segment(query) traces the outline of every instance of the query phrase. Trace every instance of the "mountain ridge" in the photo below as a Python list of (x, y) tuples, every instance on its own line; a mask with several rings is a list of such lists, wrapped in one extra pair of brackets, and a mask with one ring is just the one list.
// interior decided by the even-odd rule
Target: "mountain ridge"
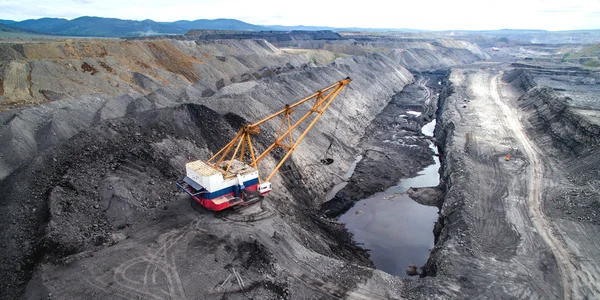
[(257, 32), (264, 31), (280, 31), (284, 32), (299, 31), (306, 31), (361, 32), (369, 33), (382, 32), (401, 32), (418, 36), (423, 32), (435, 32), (442, 36), (451, 36), (455, 34), (482, 35), (490, 37), (502, 38), (530, 43), (596, 43), (600, 41), (600, 30), (556, 31), (557, 32), (535, 29), (466, 30), (448, 30), (436, 31), (402, 28), (371, 28), (316, 26), (299, 25), (295, 26), (271, 25), (257, 25), (230, 18), (187, 20), (180, 20), (172, 22), (159, 22), (151, 20), (128, 20), (88, 16), (83, 16), (71, 20), (60, 18), (50, 18), (30, 19), (21, 21), (5, 20), (0, 20), (3, 32), (11, 32), (18, 35), (17, 29), (30, 33), (54, 36), (105, 37), (112, 38), (116, 37), (129, 38), (154, 36), (183, 35), (192, 30), (213, 30)]
[(51, 35), (60, 36), (118, 37), (138, 37), (158, 35), (184, 34), (190, 30), (196, 29), (209, 30), (261, 31), (291, 31), (295, 30), (308, 31), (330, 30), (335, 31), (364, 31), (369, 32), (380, 31), (421, 31), (412, 29), (343, 28), (324, 26), (310, 26), (300, 25), (294, 26), (272, 25), (255, 25), (235, 19), (223, 18), (214, 19), (182, 20), (171, 22), (158, 22), (151, 20), (128, 20), (89, 16), (83, 16), (71, 20), (60, 18), (50, 18), (30, 19), (21, 21), (5, 20), (0, 20), (1, 24), (29, 31)]

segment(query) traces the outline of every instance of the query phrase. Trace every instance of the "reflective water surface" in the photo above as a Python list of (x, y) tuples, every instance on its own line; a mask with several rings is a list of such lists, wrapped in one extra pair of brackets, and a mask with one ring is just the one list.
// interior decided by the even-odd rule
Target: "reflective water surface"
[[(434, 156), (435, 164), (429, 166), (424, 169), (415, 177), (401, 180), (397, 185), (358, 202), (346, 213), (339, 218), (341, 222), (346, 223), (348, 230), (354, 234), (355, 241), (361, 244), (363, 248), (370, 249), (370, 256), (376, 268), (396, 276), (407, 277), (405, 270), (411, 263), (420, 267), (425, 264), (429, 256), (429, 251), (433, 246), (433, 227), (438, 215), (438, 209), (434, 207), (424, 206), (417, 203), (404, 194), (411, 187), (418, 187), (435, 186), (439, 184), (439, 176), (438, 172), (440, 165), (438, 157)], [(432, 136), (435, 125), (435, 120), (423, 126), (422, 131), (425, 135)], [(437, 153), (437, 149), (431, 144), (432, 149)]]

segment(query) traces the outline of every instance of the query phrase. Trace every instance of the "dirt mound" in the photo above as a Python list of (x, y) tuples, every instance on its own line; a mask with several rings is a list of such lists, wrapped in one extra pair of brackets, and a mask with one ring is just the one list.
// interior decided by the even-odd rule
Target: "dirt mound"
[[(297, 293), (307, 290), (302, 281), (284, 283), (267, 279), (272, 269), (282, 275), (282, 263), (294, 265), (301, 261), (312, 269), (318, 258), (336, 266), (343, 261), (352, 261), (367, 265), (366, 256), (354, 246), (341, 227), (313, 217), (310, 208), (321, 201), (321, 196), (334, 179), (331, 173), (342, 172), (349, 164), (354, 153), (353, 148), (367, 126), (393, 94), (413, 79), (412, 75), (383, 55), (375, 54), (362, 57), (343, 57), (326, 67), (296, 67), (293, 62), (309, 60), (311, 54), (326, 55), (321, 52), (301, 51), (284, 54), (265, 48), (268, 42), (242, 42), (243, 47), (232, 49), (238, 42), (220, 42), (201, 45), (170, 42), (165, 51), (175, 44), (181, 53), (222, 53), (235, 52), (244, 47), (258, 52), (215, 59), (215, 64), (223, 64), (221, 69), (198, 73), (209, 79), (213, 75), (236, 74), (235, 65), (273, 71), (268, 78), (237, 83), (226, 82), (220, 89), (213, 89), (202, 80), (184, 87), (166, 87), (148, 72), (139, 72), (136, 80), (149, 88), (162, 86), (151, 93), (110, 97), (110, 92), (55, 101), (38, 106), (0, 113), (0, 136), (4, 142), (0, 147), (1, 237), (5, 246), (0, 253), (2, 264), (9, 267), (0, 271), (0, 278), (7, 283), (1, 298), (16, 298), (21, 293), (36, 269), (44, 279), (44, 287), (37, 281), (32, 281), (29, 292), (42, 288), (65, 297), (86, 291), (74, 291), (82, 277), (60, 266), (80, 261), (85, 268), (111, 261), (118, 265), (132, 246), (143, 252), (158, 233), (168, 235), (168, 229), (179, 228), (196, 219), (195, 210), (190, 210), (188, 198), (183, 198), (172, 183), (182, 178), (184, 162), (194, 159), (206, 159), (232, 137), (237, 129), (232, 127), (246, 120), (255, 121), (332, 83), (349, 76), (353, 78), (352, 84), (329, 109), (295, 153), (287, 166), (294, 172), (284, 172), (273, 178), (273, 184), (280, 187), (271, 196), (273, 202), (255, 222), (276, 223), (276, 227), (264, 225), (268, 232), (250, 226), (240, 230), (252, 217), (233, 221), (206, 214), (200, 217), (209, 224), (203, 230), (212, 230), (233, 246), (258, 239), (264, 247), (252, 244), (240, 254), (240, 268), (247, 264), (249, 273), (265, 275), (244, 278), (248, 284), (265, 293), (282, 293), (286, 288)], [(104, 45), (107, 55), (101, 58), (102, 52), (89, 49), (118, 74), (121, 65), (110, 63), (114, 47), (123, 46), (122, 54), (137, 49), (141, 58), (152, 53), (143, 42), (109, 42)], [(341, 283), (343, 287), (329, 287), (341, 293), (355, 287), (372, 272), (349, 267), (348, 275), (335, 281), (328, 279), (333, 269), (318, 280)], [(314, 168), (334, 133), (340, 150), (336, 153), (337, 164), (330, 165), (326, 171)], [(86, 58), (85, 62), (98, 72), (94, 75), (86, 71), (85, 76), (97, 78), (109, 69)], [(224, 270), (225, 259), (215, 262), (207, 258), (206, 270)], [(267, 136), (277, 131), (279, 122), (266, 123), (263, 131)], [(95, 269), (90, 272), (110, 281), (114, 274)], [(96, 292), (111, 289), (90, 279)], [(65, 64), (65, 60), (42, 59), (41, 64)], [(282, 69), (268, 67), (291, 57)], [(179, 268), (196, 272), (183, 261), (178, 261)], [(70, 58), (86, 50), (70, 49)], [(48, 278), (71, 278), (61, 283)], [(267, 168), (273, 165), (273, 157), (265, 161)], [(63, 44), (54, 44), (63, 56)], [(306, 271), (293, 271), (292, 279)], [(137, 68), (145, 68), (143, 64), (133, 62)], [(271, 288), (259, 288), (262, 281)], [(268, 252), (278, 258), (270, 261)], [(201, 286), (195, 281), (186, 285)], [(208, 65), (194, 62), (195, 67)], [(148, 59), (144, 63), (150, 65), (154, 60)], [(68, 85), (61, 93), (68, 94)]]
[[(12, 233), (24, 241), (36, 241), (57, 258), (76, 253), (112, 242), (110, 237), (113, 230), (126, 227), (142, 219), (152, 218), (153, 210), (160, 209), (177, 193), (172, 182), (178, 180), (180, 168), (191, 156), (208, 151), (214, 151), (223, 146), (225, 140), (202, 139), (203, 134), (210, 137), (221, 136), (233, 136), (234, 131), (222, 117), (205, 107), (189, 104), (170, 109), (165, 109), (143, 113), (131, 118), (106, 121), (75, 135), (69, 142), (43, 152), (36, 160), (10, 178), (20, 178), (18, 186), (11, 180), (2, 181), (4, 219), (18, 218), (31, 221), (14, 223), (2, 231)], [(11, 261), (23, 265), (22, 270), (27, 272), (27, 265), (35, 261), (22, 261), (19, 257), (24, 254), (31, 259), (35, 259), (30, 251), (35, 251), (33, 245), (29, 251), (3, 252), (3, 265), (11, 265)], [(200, 131), (199, 120), (211, 120), (210, 129)], [(24, 202), (35, 208), (24, 211), (19, 208)], [(30, 199), (43, 199), (47, 197), (48, 203), (32, 203)], [(34, 195), (22, 194), (22, 189), (33, 191)], [(186, 136), (198, 136), (193, 142), (186, 140)], [(32, 213), (41, 217), (33, 218), (26, 216)], [(44, 230), (46, 218), (49, 222)], [(13, 215), (16, 210), (21, 213)]]
[[(193, 83), (201, 83), (214, 91), (234, 82), (254, 80), (270, 76), (263, 68), (271, 70), (273, 75), (285, 72), (296, 67), (306, 66), (311, 63), (329, 63), (334, 59), (333, 55), (317, 51), (304, 54), (298, 53), (290, 54), (280, 51), (264, 40), (196, 41), (158, 40), (117, 41), (113, 40), (75, 41), (69, 40), (63, 42), (30, 43), (11, 45), (2, 45), (2, 55), (0, 59), (0, 79), (3, 83), (3, 93), (0, 93), (0, 106), (11, 107), (27, 104), (42, 103), (59, 99), (72, 99), (96, 93), (112, 97), (130, 94), (138, 97), (161, 88), (181, 88)], [(311, 59), (319, 56), (319, 60)]]

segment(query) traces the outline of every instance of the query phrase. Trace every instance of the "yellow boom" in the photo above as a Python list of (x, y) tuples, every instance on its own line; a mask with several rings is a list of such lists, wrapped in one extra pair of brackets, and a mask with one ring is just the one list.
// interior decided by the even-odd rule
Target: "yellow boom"
[[(276, 148), (279, 147), (286, 150), (286, 154), (266, 179), (268, 183), (277, 171), (289, 157), (298, 145), (344, 87), (352, 81), (348, 77), (305, 98), (291, 105), (287, 105), (281, 110), (253, 124), (243, 126), (232, 140), (223, 148), (207, 161), (207, 164), (227, 175), (235, 158), (244, 161), (246, 154), (246, 146), (249, 151), (251, 166), (258, 170), (258, 162)], [(261, 154), (257, 158), (254, 151), (251, 136), (260, 133), (260, 125), (281, 115), (281, 122), (277, 137), (274, 142)], [(296, 122), (292, 124), (291, 116), (294, 108), (313, 99), (315, 99), (311, 109), (306, 113)], [(296, 141), (294, 141), (292, 131), (312, 115), (314, 115), (313, 119), (306, 129), (301, 134)], [(219, 167), (223, 161), (228, 161), (227, 165), (223, 168)], [(259, 182), (261, 182), (260, 175)]]

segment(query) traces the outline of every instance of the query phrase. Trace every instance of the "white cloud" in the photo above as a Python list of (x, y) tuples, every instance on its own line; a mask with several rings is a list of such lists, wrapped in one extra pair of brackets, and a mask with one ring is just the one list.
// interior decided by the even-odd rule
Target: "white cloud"
[(292, 3), (278, 0), (257, 0), (253, 1), (241, 0), (181, 0), (177, 1), (141, 0), (60, 0), (50, 1), (28, 0), (0, 0), (0, 19), (8, 19), (19, 20), (44, 17), (60, 17), (70, 19), (86, 15), (127, 19), (165, 21), (225, 18), (232, 18), (256, 24), (273, 25), (305, 25), (347, 27), (407, 28), (439, 30), (466, 29), (476, 30), (510, 28), (545, 29), (553, 30), (574, 29), (593, 29), (600, 28), (600, 1), (594, 0), (516, 0), (488, 1), (484, 0), (424, 1), (396, 2), (376, 0), (350, 2), (315, 0), (305, 0)]

